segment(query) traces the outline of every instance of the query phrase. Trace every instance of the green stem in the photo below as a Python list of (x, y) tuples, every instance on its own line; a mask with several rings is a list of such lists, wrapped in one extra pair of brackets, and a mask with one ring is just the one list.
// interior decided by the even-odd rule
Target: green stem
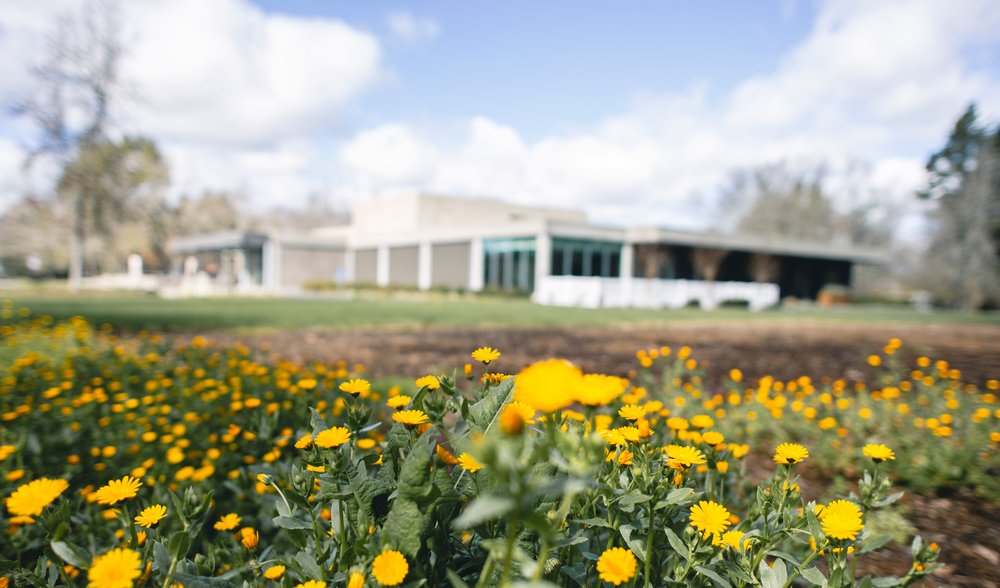
[(653, 537), (655, 530), (655, 513), (652, 500), (648, 504), (649, 526), (646, 545), (644, 571), (644, 588), (648, 588), (651, 586), (650, 582), (651, 570)]
[(507, 585), (511, 576), (514, 546), (516, 539), (516, 525), (513, 521), (508, 529), (501, 579), (499, 586), (503, 587)]
[(802, 570), (806, 568), (809, 563), (818, 556), (819, 551), (813, 551), (802, 563), (797, 566), (793, 573), (788, 577), (782, 588), (789, 588), (792, 584), (793, 580), (800, 575)]

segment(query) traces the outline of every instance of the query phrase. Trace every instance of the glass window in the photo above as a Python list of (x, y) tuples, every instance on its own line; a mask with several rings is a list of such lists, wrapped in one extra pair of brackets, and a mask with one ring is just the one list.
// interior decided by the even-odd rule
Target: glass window
[(563, 267), (565, 254), (562, 247), (553, 245), (551, 263), (550, 274), (556, 276), (565, 275), (565, 268)]

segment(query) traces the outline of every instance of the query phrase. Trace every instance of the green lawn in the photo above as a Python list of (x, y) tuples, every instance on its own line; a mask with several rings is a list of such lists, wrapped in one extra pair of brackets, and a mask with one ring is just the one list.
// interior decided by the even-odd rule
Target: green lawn
[(539, 306), (522, 299), (468, 298), (450, 300), (438, 298), (408, 299), (382, 297), (348, 300), (340, 299), (238, 298), (166, 300), (150, 296), (128, 295), (93, 295), (39, 294), (22, 291), (0, 292), (0, 298), (10, 299), (38, 314), (48, 314), (60, 319), (80, 314), (97, 323), (108, 323), (125, 330), (144, 329), (174, 331), (233, 329), (291, 329), (320, 326), (332, 328), (347, 328), (373, 326), (411, 327), (429, 326), (562, 327), (623, 325), (644, 325), (677, 321), (784, 321), (799, 320), (868, 323), (977, 323), (1000, 324), (1000, 313), (978, 314), (950, 312), (923, 314), (904, 308), (855, 307), (832, 309), (785, 309), (753, 313), (740, 309), (722, 309), (708, 313), (694, 308), (678, 310), (556, 308)]

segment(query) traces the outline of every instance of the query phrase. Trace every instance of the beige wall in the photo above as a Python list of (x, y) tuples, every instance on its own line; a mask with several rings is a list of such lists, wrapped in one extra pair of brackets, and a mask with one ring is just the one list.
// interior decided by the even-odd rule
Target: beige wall
[(418, 282), (418, 247), (412, 246), (410, 247), (394, 247), (389, 249), (389, 283), (393, 285), (402, 286), (416, 286)]
[(466, 243), (433, 244), (432, 249), (432, 285), (458, 289), (468, 288), (469, 278), (470, 244)]
[(377, 249), (363, 249), (356, 251), (355, 270), (355, 277), (354, 282), (362, 284), (372, 284), (376, 283), (377, 275)]
[(308, 282), (315, 281), (333, 281), (339, 271), (343, 272), (345, 259), (343, 251), (282, 245), (280, 249), (279, 275), (279, 287), (284, 288), (299, 288)]

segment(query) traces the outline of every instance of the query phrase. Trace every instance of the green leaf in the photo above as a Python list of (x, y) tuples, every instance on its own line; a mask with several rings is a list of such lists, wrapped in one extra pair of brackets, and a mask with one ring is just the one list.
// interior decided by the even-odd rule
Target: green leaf
[(703, 575), (709, 578), (719, 585), (727, 588), (731, 588), (731, 584), (711, 569), (705, 567), (697, 564), (694, 569)]
[(820, 570), (814, 567), (810, 567), (800, 571), (800, 575), (811, 583), (823, 587), (827, 587), (827, 579)]
[(295, 555), (295, 560), (299, 565), (303, 573), (310, 579), (321, 581), (325, 578), (322, 570), (313, 557), (308, 553), (304, 551), (300, 551)]
[(190, 538), (188, 534), (184, 532), (177, 532), (172, 535), (168, 544), (168, 550), (171, 557), (176, 560), (183, 559), (187, 554), (190, 544)]
[(665, 531), (669, 543), (678, 554), (686, 560), (690, 559), (689, 547), (682, 541), (672, 529), (667, 528)]
[(883, 587), (898, 586), (900, 581), (897, 577), (890, 576), (888, 577), (883, 577), (873, 578), (871, 581), (871, 585), (874, 587)]
[(398, 498), (393, 502), (384, 527), (385, 534), (400, 552), (415, 558), (421, 546), (421, 531), (426, 517), (421, 512), (416, 503), (406, 498)]
[(52, 551), (66, 563), (81, 569), (87, 569), (89, 566), (89, 558), (82, 548), (60, 541), (55, 541), (51, 543)]
[(186, 588), (236, 588), (236, 584), (222, 578), (205, 576), (197, 576), (179, 572), (175, 572), (173, 578), (176, 582), (181, 584)]
[(468, 408), (473, 423), (483, 431), (488, 431), (499, 413), (501, 408), (506, 404), (512, 395), (514, 384), (514, 379), (510, 378), (491, 388), (488, 394)]
[(787, 578), (787, 572), (785, 564), (782, 560), (778, 559), (774, 561), (772, 569), (774, 572), (778, 582), (778, 585), (783, 587), (785, 585)]
[(772, 570), (765, 561), (761, 561), (758, 570), (760, 577), (762, 588), (783, 588), (782, 584), (778, 582), (777, 574)]
[(614, 528), (609, 522), (604, 519), (594, 517), (594, 518), (583, 519), (578, 521), (581, 524), (594, 527)]
[(484, 494), (472, 501), (459, 516), (452, 522), (455, 529), (466, 529), (490, 520), (498, 518), (510, 512), (515, 506), (513, 499), (489, 494)]
[(429, 479), (429, 465), (432, 451), (427, 443), (419, 441), (414, 445), (402, 464), (399, 475), (398, 492), (400, 497), (412, 500), (417, 500), (426, 497), (430, 486)]
[(312, 529), (312, 524), (304, 520), (298, 518), (286, 516), (277, 516), (272, 519), (276, 526), (287, 529)]
[(452, 587), (453, 588), (469, 588), (468, 584), (455, 572), (450, 568), (446, 570), (446, 575)]
[(647, 553), (646, 555), (645, 545), (640, 535), (633, 536), (636, 530), (636, 528), (628, 524), (624, 524), (619, 527), (619, 531), (627, 545), (639, 560), (645, 562)]
[(153, 549), (154, 563), (158, 571), (165, 573), (169, 569), (171, 561), (172, 561), (169, 553), (161, 541), (155, 541), (153, 544)]
[(314, 408), (310, 407), (310, 426), (312, 429), (314, 435), (329, 428), (326, 422), (323, 418)]
[(884, 498), (873, 503), (873, 507), (883, 507), (894, 503), (903, 498), (904, 492), (900, 491), (892, 494)]
[(622, 507), (648, 502), (652, 497), (637, 491), (633, 491), (624, 495), (619, 502)]
[(694, 499), (696, 492), (690, 488), (677, 488), (671, 490), (665, 499), (658, 501), (654, 507), (654, 510), (658, 510), (669, 506), (685, 504), (685, 503)]
[(862, 554), (877, 550), (893, 539), (891, 535), (884, 534), (866, 538), (860, 545), (860, 552)]

